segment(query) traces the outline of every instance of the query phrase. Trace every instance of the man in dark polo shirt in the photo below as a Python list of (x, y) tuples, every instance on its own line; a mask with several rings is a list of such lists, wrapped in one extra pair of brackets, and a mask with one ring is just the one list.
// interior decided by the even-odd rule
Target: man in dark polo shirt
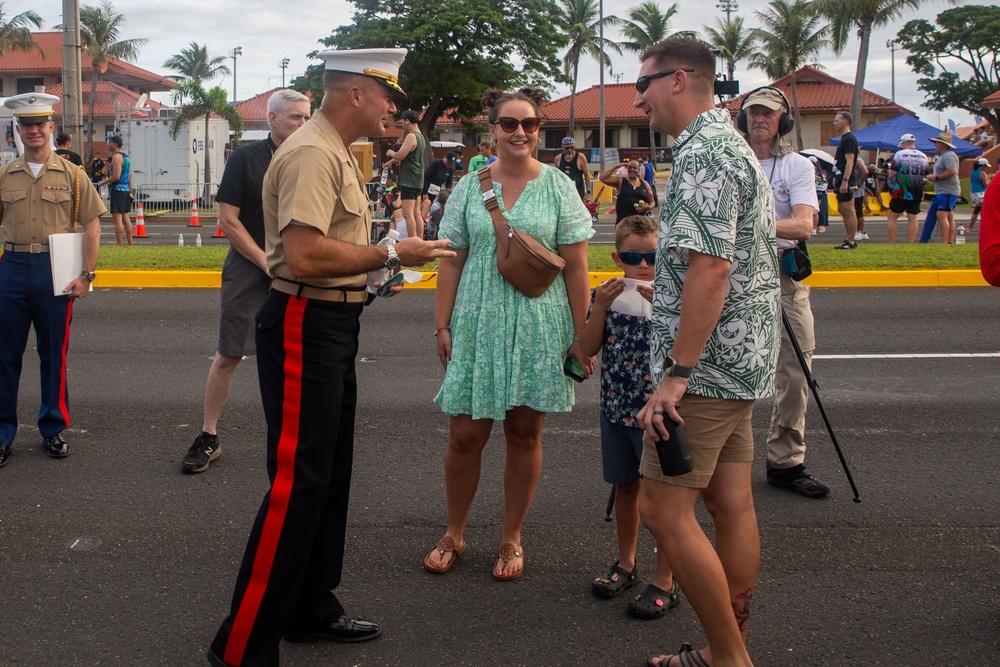
[(310, 119), (310, 102), (303, 94), (283, 88), (269, 98), (267, 108), (270, 133), (265, 140), (237, 149), (229, 158), (217, 195), (219, 206), (219, 226), (232, 244), (222, 269), (221, 312), (218, 348), (206, 382), (202, 429), (182, 461), (182, 472), (199, 473), (207, 470), (210, 463), (221, 455), (217, 432), (217, 423), (229, 391), (235, 370), (242, 358), (255, 353), (254, 318), (267, 295), (270, 283), (264, 249), (265, 239), (261, 191), (264, 177), (276, 147)]

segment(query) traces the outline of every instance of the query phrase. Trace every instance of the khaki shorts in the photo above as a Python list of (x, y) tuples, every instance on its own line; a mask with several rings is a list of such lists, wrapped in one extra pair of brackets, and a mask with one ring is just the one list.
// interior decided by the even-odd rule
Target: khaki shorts
[(720, 399), (688, 394), (681, 400), (678, 411), (684, 420), (684, 429), (690, 445), (693, 466), (693, 470), (683, 475), (671, 477), (663, 475), (653, 440), (646, 434), (643, 439), (643, 452), (639, 470), (643, 477), (679, 486), (694, 488), (707, 488), (718, 463), (749, 463), (753, 461), (753, 438), (751, 420), (754, 401)]

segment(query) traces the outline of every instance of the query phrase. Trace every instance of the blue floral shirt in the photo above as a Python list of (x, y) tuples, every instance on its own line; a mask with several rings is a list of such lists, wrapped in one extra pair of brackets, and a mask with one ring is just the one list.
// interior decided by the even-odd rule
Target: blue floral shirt
[[(609, 308), (605, 315), (601, 375), (601, 404), (602, 412), (609, 422), (631, 427), (640, 427), (635, 417), (645, 404), (647, 397), (653, 390), (651, 379), (649, 359), (650, 321), (646, 316), (622, 314)], [(596, 290), (592, 294), (591, 307), (596, 294)]]

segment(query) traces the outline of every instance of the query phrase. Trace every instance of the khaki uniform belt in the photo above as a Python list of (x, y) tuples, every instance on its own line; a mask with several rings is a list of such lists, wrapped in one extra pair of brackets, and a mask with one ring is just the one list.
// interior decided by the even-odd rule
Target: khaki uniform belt
[(368, 299), (368, 291), (363, 287), (357, 289), (343, 288), (325, 288), (307, 285), (274, 277), (271, 283), (271, 289), (290, 295), (323, 301), (343, 303), (365, 303)]
[(34, 243), (28, 244), (17, 244), (9, 242), (4, 242), (4, 250), (10, 252), (22, 252), (34, 254), (45, 253), (49, 253), (49, 245), (47, 244)]

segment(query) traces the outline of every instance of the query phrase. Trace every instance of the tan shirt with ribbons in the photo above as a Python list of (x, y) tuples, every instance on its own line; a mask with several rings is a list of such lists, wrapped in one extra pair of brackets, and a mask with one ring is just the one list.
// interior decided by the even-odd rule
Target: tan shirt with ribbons
[[(321, 113), (317, 112), (310, 121), (297, 130), (278, 148), (266, 173), (263, 185), (263, 203), (268, 273), (273, 277), (296, 282), (287, 262), (280, 232), (293, 221), (317, 228), (325, 237), (360, 246), (370, 245), (371, 217), (363, 174), (355, 159), (337, 131)], [(322, 279), (313, 277), (298, 282), (319, 287), (363, 287), (366, 273), (352, 276)]]
[[(3, 241), (15, 244), (48, 244), (48, 236), (52, 234), (72, 232), (76, 207), (77, 187), (76, 166), (52, 152), (36, 179), (23, 156), (0, 168), (0, 224), (3, 230)], [(84, 170), (79, 177), (79, 222), (85, 223), (106, 212), (105, 205)]]

